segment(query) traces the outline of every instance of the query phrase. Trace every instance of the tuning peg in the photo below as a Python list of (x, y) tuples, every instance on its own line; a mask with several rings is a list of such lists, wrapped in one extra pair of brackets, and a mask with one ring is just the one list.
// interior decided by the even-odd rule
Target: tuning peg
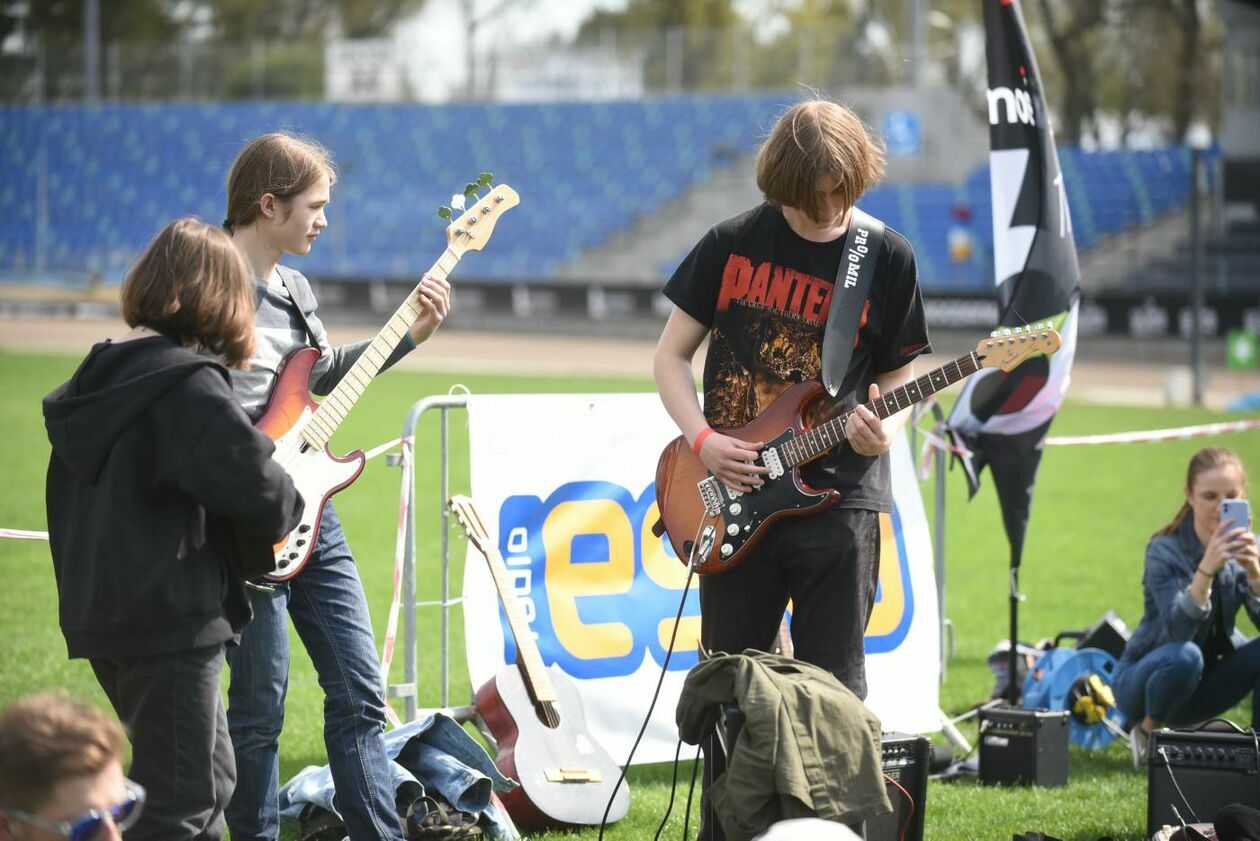
[(995, 330), (990, 332), (990, 338), (997, 338), (999, 334), (997, 330)]
[(451, 206), (456, 210), (463, 212), (466, 208), (466, 198), (464, 194), (453, 194), (451, 198)]
[(465, 185), (463, 193), (465, 197), (471, 198), (476, 195), (479, 188), (479, 184), (470, 182)]
[(481, 186), (489, 186), (493, 179), (492, 173), (488, 172), (483, 172), (478, 175), (477, 183)]
[(438, 210), (438, 216), (450, 222), (453, 216), (452, 208), (445, 206), (440, 206)]
[(1025, 328), (1021, 326), (1017, 326), (1012, 329), (1015, 334), (1019, 334), (1023, 332)]

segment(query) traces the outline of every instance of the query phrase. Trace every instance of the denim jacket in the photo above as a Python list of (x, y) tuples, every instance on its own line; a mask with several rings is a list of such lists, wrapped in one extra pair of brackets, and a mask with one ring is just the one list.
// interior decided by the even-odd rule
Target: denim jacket
[[(1128, 642), (1118, 667), (1122, 671), (1156, 648), (1167, 643), (1193, 641), (1202, 645), (1209, 638), (1212, 622), (1212, 601), (1201, 608), (1186, 591), (1206, 550), (1194, 531), (1193, 516), (1186, 514), (1175, 534), (1153, 538), (1147, 546), (1143, 578), (1144, 610), (1142, 621)], [(1219, 589), (1225, 633), (1233, 638), (1236, 614), (1244, 607), (1256, 626), (1260, 628), (1260, 599), (1251, 593), (1244, 570), (1235, 560), (1228, 560), (1216, 576), (1212, 587)]]
[[(491, 796), (492, 790), (507, 792), (517, 785), (502, 775), (480, 745), (451, 717), (441, 712), (433, 712), (385, 734), (385, 750), (389, 756), (395, 791), (406, 785), (422, 794), (426, 788), (437, 791), (460, 811), (484, 814), (488, 821), (488, 835), (498, 841), (520, 841), (520, 836), (508, 815)], [(308, 766), (280, 790), (280, 807), (282, 816), (299, 821), (313, 806), (338, 814), (331, 772), (328, 766)]]

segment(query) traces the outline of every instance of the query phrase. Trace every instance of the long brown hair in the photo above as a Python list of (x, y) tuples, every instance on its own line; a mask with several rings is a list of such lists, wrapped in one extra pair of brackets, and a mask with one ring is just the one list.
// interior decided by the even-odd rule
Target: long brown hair
[(326, 174), (331, 184), (336, 182), (336, 173), (330, 152), (315, 141), (284, 132), (276, 132), (259, 136), (248, 142), (237, 155), (227, 178), (227, 209), (223, 227), (230, 232), (254, 222), (261, 213), (260, 199), (269, 193), (285, 205)]
[(817, 221), (821, 206), (818, 188), (819, 179), (828, 175), (836, 177), (846, 205), (851, 207), (867, 189), (881, 178), (884, 170), (884, 154), (859, 117), (847, 107), (823, 99), (815, 99), (795, 104), (781, 114), (757, 153), (756, 172), (757, 185), (771, 204), (777, 207), (787, 206), (801, 210)]
[[(1240, 457), (1230, 449), (1222, 447), (1206, 447), (1195, 453), (1188, 464), (1185, 488), (1186, 495), (1190, 494), (1199, 475), (1209, 470), (1232, 464), (1238, 468), (1243, 478), (1245, 488), (1246, 475)], [(1183, 521), (1191, 512), (1189, 501), (1185, 500), (1170, 523), (1153, 536), (1166, 536), (1176, 534)]]
[(186, 346), (199, 344), (221, 356), (229, 366), (245, 369), (254, 350), (254, 288), (245, 261), (225, 231), (188, 216), (167, 224), (137, 260), (126, 276), (121, 291), (122, 316), (129, 326), (145, 325), (168, 335)]
[(113, 761), (120, 761), (124, 745), (124, 735), (118, 724), (92, 705), (59, 693), (33, 695), (15, 702), (0, 714), (0, 809), (38, 810), (47, 802), (55, 786), (63, 780), (100, 773)]

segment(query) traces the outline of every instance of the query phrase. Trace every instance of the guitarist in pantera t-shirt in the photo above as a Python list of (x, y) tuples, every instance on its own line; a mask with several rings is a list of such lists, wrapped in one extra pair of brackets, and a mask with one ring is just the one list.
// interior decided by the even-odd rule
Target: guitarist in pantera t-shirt
[[(792, 384), (820, 376), (823, 342), (834, 284), (840, 270), (853, 204), (883, 174), (884, 156), (854, 112), (834, 103), (813, 99), (785, 110), (758, 152), (756, 176), (767, 202), (714, 226), (691, 251), (664, 288), (674, 306), (655, 351), (654, 372), (662, 402), (708, 470), (730, 489), (748, 494), (761, 485), (768, 468), (754, 463), (764, 442), (746, 442), (717, 430), (746, 425)], [(814, 487), (838, 489), (842, 497), (835, 507), (778, 523), (742, 563), (721, 574), (701, 577), (702, 641), (708, 650), (737, 653), (747, 648), (769, 650), (789, 599), (793, 602), (792, 636), (796, 657), (829, 670), (861, 699), (866, 695), (863, 635), (874, 602), (879, 563), (879, 513), (892, 511), (887, 449), (907, 418), (902, 411), (883, 420), (860, 406), (846, 430), (848, 444), (804, 467), (802, 479)], [(832, 415), (913, 380), (913, 359), (930, 350), (913, 249), (903, 236), (886, 228), (857, 325), (856, 340), (834, 401), (821, 401), (820, 414)], [(707, 333), (709, 342), (703, 377), (704, 410), (697, 401), (692, 360)]]

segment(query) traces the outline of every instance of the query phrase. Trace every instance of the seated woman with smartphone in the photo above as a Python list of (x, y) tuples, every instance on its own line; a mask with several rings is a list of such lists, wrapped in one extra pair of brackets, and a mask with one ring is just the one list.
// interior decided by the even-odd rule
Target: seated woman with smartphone
[(1145, 603), (1142, 621), (1128, 643), (1116, 670), (1115, 687), (1118, 706), (1130, 723), (1135, 766), (1145, 765), (1148, 733), (1156, 727), (1189, 725), (1222, 714), (1252, 693), (1252, 727), (1260, 729), (1260, 707), (1255, 696), (1260, 685), (1260, 638), (1236, 648), (1232, 639), (1236, 615), (1244, 607), (1255, 625), (1260, 628), (1260, 560), (1246, 500), (1246, 474), (1239, 457), (1229, 449), (1211, 446), (1196, 453), (1189, 463), (1182, 507), (1169, 525), (1155, 534), (1147, 546), (1143, 582)]

